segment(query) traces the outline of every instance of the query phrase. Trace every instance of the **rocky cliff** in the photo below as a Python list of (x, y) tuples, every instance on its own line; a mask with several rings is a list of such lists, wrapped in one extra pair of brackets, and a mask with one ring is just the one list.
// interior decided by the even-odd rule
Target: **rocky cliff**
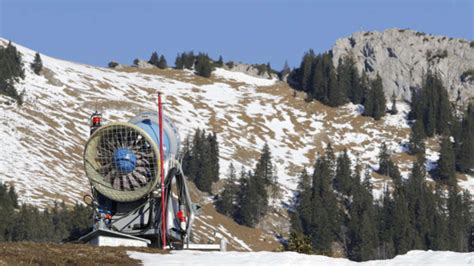
[(386, 95), (389, 99), (394, 91), (398, 99), (410, 100), (410, 88), (421, 86), (423, 74), (429, 70), (439, 73), (449, 93), (451, 101), (459, 100), (462, 104), (474, 100), (474, 41), (427, 34), (411, 30), (397, 29), (389, 29), (382, 32), (357, 32), (348, 37), (337, 40), (332, 49), (334, 63), (337, 67), (339, 58), (349, 55), (354, 58), (357, 68), (361, 71), (365, 70), (371, 79), (378, 74), (382, 77)]

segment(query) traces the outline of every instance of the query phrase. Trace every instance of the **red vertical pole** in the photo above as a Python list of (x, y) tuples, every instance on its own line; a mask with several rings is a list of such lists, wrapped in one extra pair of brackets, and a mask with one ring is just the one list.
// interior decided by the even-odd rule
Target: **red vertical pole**
[(162, 217), (161, 215), (162, 223), (162, 248), (165, 249), (166, 247), (166, 214), (165, 209), (166, 211), (165, 202), (165, 195), (164, 172), (164, 159), (163, 138), (162, 115), (162, 105), (161, 92), (158, 92), (158, 106), (159, 132), (159, 136), (160, 164), (161, 187), (161, 199), (162, 211), (161, 209)]

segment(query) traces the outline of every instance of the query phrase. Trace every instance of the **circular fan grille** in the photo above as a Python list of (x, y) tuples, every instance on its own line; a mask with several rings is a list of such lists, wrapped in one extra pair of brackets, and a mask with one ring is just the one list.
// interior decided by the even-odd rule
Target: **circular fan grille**
[(132, 124), (126, 123), (112, 123), (98, 129), (91, 137), (87, 143), (84, 155), (85, 168), (87, 176), (98, 191), (105, 196), (117, 201), (131, 201), (139, 199), (151, 191), (156, 185), (159, 179), (159, 160), (159, 152), (156, 144), (148, 135), (144, 130)]

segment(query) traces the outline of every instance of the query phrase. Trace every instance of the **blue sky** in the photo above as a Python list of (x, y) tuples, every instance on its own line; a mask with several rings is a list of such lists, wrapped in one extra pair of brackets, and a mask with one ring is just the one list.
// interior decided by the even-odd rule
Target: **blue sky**
[(176, 0), (172, 1), (114, 0), (88, 0), (84, 1), (68, 0), (0, 0), (0, 36), (51, 56), (73, 61), (95, 65), (104, 66), (112, 60), (130, 64), (137, 57), (147, 59), (153, 51), (164, 54), (169, 62), (173, 63), (177, 53), (190, 50), (207, 52), (212, 57), (223, 56), (225, 61), (232, 60), (250, 63), (271, 63), (274, 68), (281, 68), (286, 59), (292, 67), (298, 65), (303, 53), (312, 47), (317, 53), (330, 49), (335, 40), (361, 30), (381, 30), (392, 27), (413, 29), (429, 33), (474, 40), (474, 5), (472, 0), (398, 0), (335, 0), (331, 1), (279, 0), (245, 0), (241, 1), (227, 0)]

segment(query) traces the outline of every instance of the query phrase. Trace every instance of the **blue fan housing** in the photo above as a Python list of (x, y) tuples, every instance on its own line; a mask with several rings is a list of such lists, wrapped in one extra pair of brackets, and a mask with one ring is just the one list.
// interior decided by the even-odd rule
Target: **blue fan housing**
[(119, 148), (115, 151), (113, 160), (114, 158), (115, 167), (120, 173), (125, 174), (131, 173), (135, 169), (137, 161), (137, 158), (133, 151), (127, 148)]
[[(136, 125), (145, 131), (154, 141), (158, 146), (159, 144), (159, 126), (157, 123), (153, 122), (149, 119), (145, 119), (135, 123), (135, 125)], [(166, 131), (164, 132), (163, 133), (163, 140), (164, 158), (166, 161), (169, 157), (170, 153), (170, 139)]]

